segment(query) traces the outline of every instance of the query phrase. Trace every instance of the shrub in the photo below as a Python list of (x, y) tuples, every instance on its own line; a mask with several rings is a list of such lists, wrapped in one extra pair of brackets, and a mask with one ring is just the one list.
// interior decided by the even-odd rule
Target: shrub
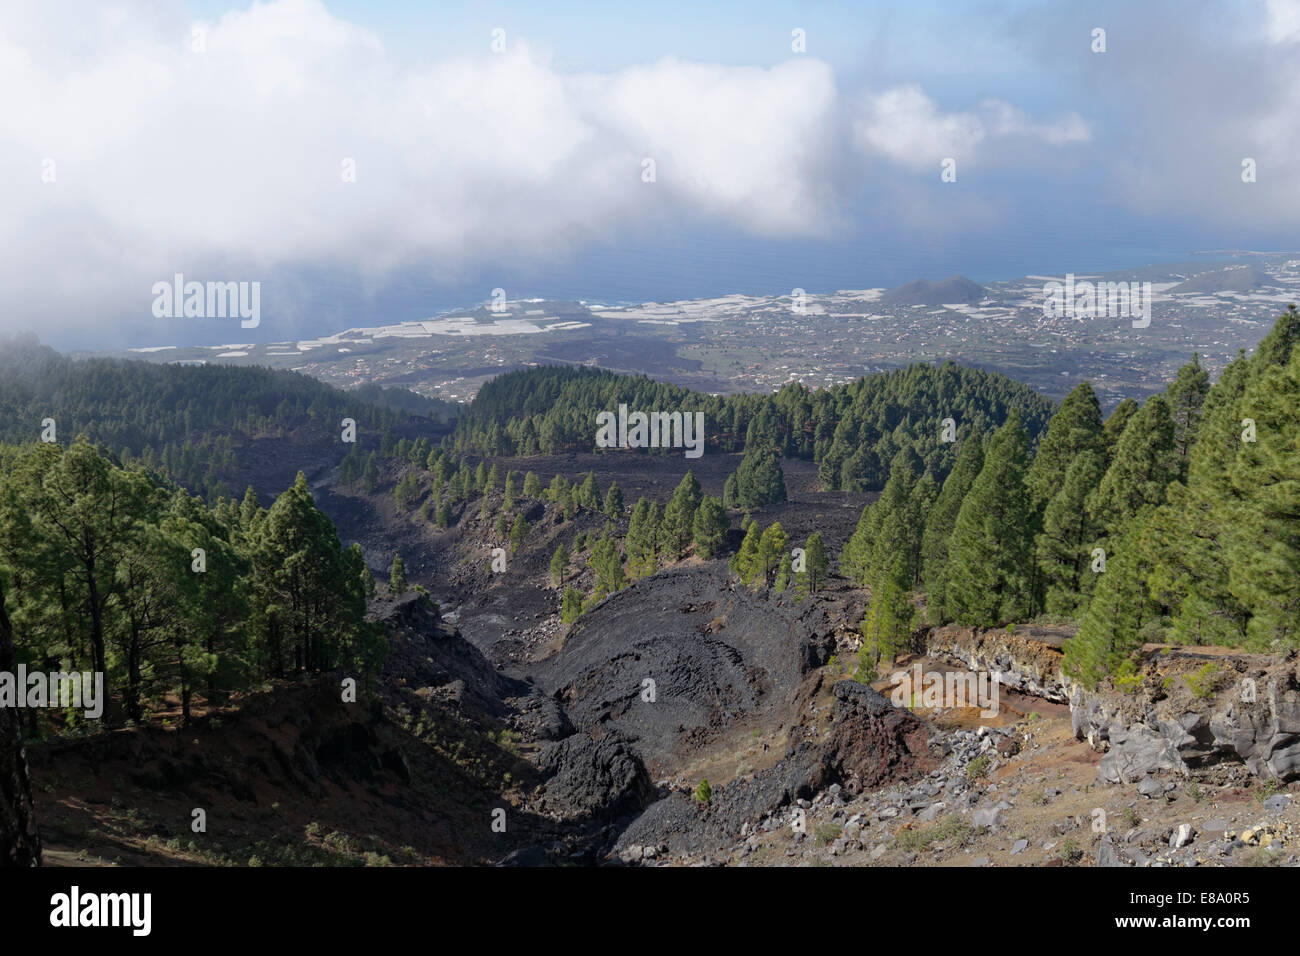
[(1187, 675), (1185, 679), (1190, 692), (1199, 699), (1208, 699), (1214, 695), (1222, 675), (1219, 666), (1212, 662), (1207, 662), (1197, 672)]
[(829, 846), (842, 832), (842, 828), (837, 824), (832, 822), (819, 824), (815, 827), (814, 836), (817, 844), (821, 846)]
[(900, 831), (895, 839), (895, 846), (908, 851), (918, 851), (926, 848), (934, 843), (953, 842), (960, 843), (965, 841), (972, 831), (971, 825), (956, 814), (950, 814), (933, 826), (922, 829), (908, 829)]
[(1059, 853), (1061, 861), (1067, 865), (1073, 863), (1082, 858), (1083, 852), (1076, 842), (1073, 838), (1067, 838), (1062, 844)]

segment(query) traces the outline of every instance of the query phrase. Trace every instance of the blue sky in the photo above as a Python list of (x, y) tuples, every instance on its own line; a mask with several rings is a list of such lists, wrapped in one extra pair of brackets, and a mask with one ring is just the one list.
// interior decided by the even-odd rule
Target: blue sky
[[(659, 3), (389, 3), (307, 0), (39, 4), (33, 0), (0, 11), (0, 86), (17, 93), (0, 118), (0, 277), (13, 306), (0, 328), (36, 327), (53, 344), (152, 344), (175, 333), (149, 314), (151, 284), (179, 273), (200, 281), (259, 280), (274, 318), (256, 332), (265, 340), (410, 318), (485, 299), (490, 291), (611, 301), (877, 286), (960, 273), (982, 280), (1183, 260), (1200, 248), (1290, 248), (1300, 207), (1300, 125), (1300, 0), (1059, 3)], [(805, 30), (806, 51), (791, 50), (792, 29)], [(1106, 51), (1093, 50), (1095, 27), (1106, 30)], [(491, 49), (493, 29), (506, 30), (502, 50)], [(956, 180), (940, 177), (951, 158)]]
[[(977, 71), (993, 74), (1016, 71), (1017, 45), (994, 30), (967, 31), (961, 24), (990, 18), (1009, 19), (1042, 5), (1016, 0), (999, 3), (958, 3), (935, 0), (794, 3), (746, 2), (660, 2), (640, 4), (607, 4), (566, 0), (551, 2), (450, 2), (424, 3), (341, 0), (327, 4), (333, 14), (373, 30), (394, 54), (410, 62), (455, 56), (479, 43), (496, 27), (505, 27), (555, 51), (557, 67), (567, 70), (611, 70), (668, 56), (734, 65), (770, 66), (790, 56), (790, 31), (797, 26), (807, 30), (811, 52), (844, 70), (871, 68), (912, 74), (918, 64), (929, 64), (933, 74)], [(187, 7), (196, 18), (217, 19), (232, 6), (222, 0), (203, 0)]]

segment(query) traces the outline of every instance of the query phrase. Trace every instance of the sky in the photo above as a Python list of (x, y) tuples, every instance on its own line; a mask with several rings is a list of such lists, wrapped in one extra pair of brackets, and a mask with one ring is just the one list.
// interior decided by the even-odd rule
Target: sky
[[(0, 1), (0, 332), (30, 330), (60, 349), (281, 340), (416, 318), (505, 294), (611, 302), (886, 286), (961, 273), (980, 281), (1181, 261), (1202, 249), (1293, 250), (1300, 207), (1300, 0), (1097, 2), (607, 3), (373, 2), (316, 0), (63, 3)], [(236, 318), (158, 316), (156, 289), (179, 274), (187, 281), (260, 283), (261, 324), (245, 330)]]

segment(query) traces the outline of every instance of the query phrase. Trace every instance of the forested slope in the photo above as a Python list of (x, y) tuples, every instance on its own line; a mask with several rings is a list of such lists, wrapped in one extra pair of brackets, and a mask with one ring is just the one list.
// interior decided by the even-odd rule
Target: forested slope
[(877, 490), (887, 481), (891, 461), (898, 450), (909, 446), (940, 482), (953, 464), (955, 442), (944, 440), (941, 422), (951, 417), (957, 439), (994, 429), (1015, 411), (1033, 443), (1042, 432), (1051, 413), (1053, 403), (1026, 386), (1001, 375), (947, 363), (941, 366), (917, 365), (820, 391), (790, 383), (774, 395), (711, 396), (645, 378), (578, 367), (546, 367), (509, 373), (484, 385), (458, 426), (452, 446), (455, 451), (489, 456), (551, 454), (592, 450), (595, 446), (597, 413), (627, 406), (630, 411), (704, 412), (706, 452), (758, 452), (771, 447), (781, 456), (817, 461), (827, 488), (850, 490)]
[(256, 367), (213, 365), (195, 367), (116, 359), (70, 359), (26, 336), (0, 344), (0, 442), (20, 443), (34, 440), (46, 432), (46, 419), (54, 420), (54, 439), (65, 444), (82, 435), (127, 463), (136, 459), (167, 474), (210, 501), (242, 493), (243, 485), (232, 484), (239, 469), (237, 447), (242, 439), (284, 436), (304, 429), (317, 438), (340, 435), (340, 421), (347, 416), (372, 433), (392, 428), (409, 419), (410, 412), (387, 406), (407, 403), (400, 396), (370, 393), (355, 396), (299, 374)]

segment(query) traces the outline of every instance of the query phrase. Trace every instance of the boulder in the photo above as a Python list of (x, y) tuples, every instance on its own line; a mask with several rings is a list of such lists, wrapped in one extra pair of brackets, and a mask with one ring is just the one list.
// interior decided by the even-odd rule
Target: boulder
[(1177, 826), (1174, 830), (1169, 839), (1169, 846), (1174, 849), (1179, 849), (1191, 843), (1194, 835), (1194, 831), (1191, 825), (1184, 823)]
[(574, 735), (550, 745), (542, 752), (539, 764), (542, 770), (552, 773), (546, 784), (541, 804), (545, 810), (566, 819), (605, 814), (616, 816), (642, 809), (653, 796), (654, 790), (645, 767), (627, 740), (616, 734), (608, 734), (596, 741), (587, 735)]

